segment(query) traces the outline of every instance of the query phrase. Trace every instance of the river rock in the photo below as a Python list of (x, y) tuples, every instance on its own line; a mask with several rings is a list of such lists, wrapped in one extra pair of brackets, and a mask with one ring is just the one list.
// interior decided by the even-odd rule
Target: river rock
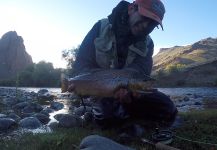
[(92, 107), (84, 106), (86, 107), (83, 106), (79, 106), (81, 107), (75, 108), (74, 113), (74, 114), (78, 116), (82, 116), (83, 115), (87, 112), (91, 113), (92, 111)]
[(185, 102), (190, 100), (189, 97), (185, 96), (183, 99), (184, 102), (185, 100)]
[(3, 104), (8, 106), (15, 105), (17, 103), (17, 99), (14, 97), (9, 97), (7, 98), (3, 98), (2, 103)]
[(46, 115), (41, 113), (37, 113), (37, 114), (32, 115), (37, 118), (42, 124), (47, 124), (50, 120), (49, 116)]
[(0, 114), (0, 118), (6, 118), (7, 116), (8, 115), (2, 114)]
[(58, 114), (54, 115), (54, 117), (58, 122), (61, 118), (61, 117), (65, 115), (66, 114)]
[(194, 105), (202, 105), (202, 103), (200, 102), (195, 102)]
[(22, 112), (20, 116), (23, 120), (24, 118), (33, 116), (35, 113), (36, 112), (28, 113), (24, 113)]
[(17, 114), (13, 113), (11, 113), (7, 116), (12, 119), (13, 119), (17, 122), (20, 121), (21, 117), (20, 118)]
[(40, 89), (37, 93), (37, 94), (42, 95), (48, 92), (50, 92), (46, 89)]
[(44, 109), (43, 108), (41, 105), (40, 105), (36, 103), (29, 103), (29, 105), (23, 108), (22, 111), (24, 113), (28, 113), (39, 112)]
[(15, 120), (14, 120), (10, 118), (0, 118), (0, 131), (4, 131), (9, 129), (13, 126), (17, 124), (16, 123)]
[(200, 98), (204, 97), (203, 96), (195, 94), (193, 94), (193, 96), (195, 99)]
[(48, 114), (54, 112), (54, 110), (52, 108), (48, 107), (47, 107), (43, 109), (40, 113), (44, 114), (48, 116), (50, 115)]
[(27, 102), (21, 102), (17, 104), (12, 107), (14, 109), (22, 109), (30, 104)]
[(55, 96), (49, 93), (50, 92), (46, 89), (40, 89), (42, 90), (38, 91), (38, 95), (37, 96), (39, 100), (45, 100), (46, 101), (47, 100), (52, 101), (53, 100)]
[(51, 108), (57, 111), (58, 110), (60, 110), (65, 107), (64, 106), (62, 103), (58, 102), (51, 102)]
[(53, 129), (57, 129), (59, 124), (57, 123), (59, 122), (51, 122), (51, 124), (50, 122), (48, 126), (52, 129), (55, 130)]
[(59, 120), (59, 126), (66, 128), (77, 127), (78, 127), (82, 125), (82, 121), (81, 118), (78, 117), (74, 115), (69, 114), (66, 114), (62, 115), (62, 116)]
[(20, 121), (19, 123), (20, 127), (30, 129), (34, 129), (38, 128), (42, 126), (41, 122), (35, 117), (29, 117), (25, 118), (21, 120)]

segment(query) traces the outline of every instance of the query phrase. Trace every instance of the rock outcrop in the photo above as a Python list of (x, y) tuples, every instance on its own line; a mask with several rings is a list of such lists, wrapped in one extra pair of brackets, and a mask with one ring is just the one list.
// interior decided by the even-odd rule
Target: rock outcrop
[(10, 31), (6, 33), (5, 33), (0, 40), (0, 79), (7, 79), (16, 75), (16, 73), (24, 69), (29, 65), (33, 63), (32, 60), (31, 56), (26, 52), (25, 46), (22, 37), (17, 35), (16, 31)]

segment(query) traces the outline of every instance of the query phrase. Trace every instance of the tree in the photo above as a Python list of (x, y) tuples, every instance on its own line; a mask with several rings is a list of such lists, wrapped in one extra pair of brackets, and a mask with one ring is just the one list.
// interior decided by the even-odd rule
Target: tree
[(79, 44), (76, 48), (74, 48), (67, 50), (63, 50), (62, 53), (62, 57), (67, 63), (67, 69), (66, 73), (69, 75), (73, 75), (73, 67), (72, 67), (74, 63), (78, 53), (80, 46)]

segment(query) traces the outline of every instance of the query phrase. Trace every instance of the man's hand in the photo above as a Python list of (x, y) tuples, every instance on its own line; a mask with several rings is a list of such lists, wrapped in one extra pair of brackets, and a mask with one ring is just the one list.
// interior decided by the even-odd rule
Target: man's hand
[(121, 103), (131, 103), (132, 99), (130, 94), (128, 90), (124, 88), (121, 88), (115, 92), (114, 97), (114, 98), (118, 99)]
[(136, 92), (132, 92), (128, 90), (125, 88), (121, 88), (115, 92), (114, 97), (114, 98), (118, 99), (121, 103), (131, 103), (132, 102), (133, 98), (137, 98), (140, 97), (141, 94)]

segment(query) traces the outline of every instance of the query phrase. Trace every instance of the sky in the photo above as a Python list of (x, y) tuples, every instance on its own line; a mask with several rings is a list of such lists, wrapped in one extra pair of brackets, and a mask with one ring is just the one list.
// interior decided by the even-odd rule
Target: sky
[[(34, 63), (36, 63), (43, 60), (47, 62), (52, 62), (55, 68), (66, 68), (66, 62), (61, 57), (62, 50), (74, 48), (78, 46), (88, 32), (97, 21), (108, 16), (112, 10), (121, 0), (87, 0), (83, 1), (65, 0), (0, 0), (0, 37), (8, 31), (16, 31), (18, 35), (23, 37), (26, 50), (32, 57)], [(162, 0), (165, 6), (166, 10), (163, 22), (164, 31), (156, 28), (151, 34), (153, 40), (155, 45), (155, 50), (154, 55), (156, 55), (160, 48), (166, 48), (176, 46), (182, 46), (191, 44), (205, 38), (211, 37), (216, 38), (217, 36), (217, 10), (216, 12), (217, 0)], [(133, 2), (133, 0), (126, 0), (129, 2)]]

